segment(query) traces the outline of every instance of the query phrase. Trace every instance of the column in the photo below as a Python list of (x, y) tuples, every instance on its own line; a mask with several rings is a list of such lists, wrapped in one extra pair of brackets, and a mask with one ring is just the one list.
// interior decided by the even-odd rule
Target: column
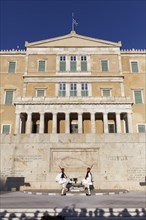
[(120, 113), (116, 113), (116, 127), (117, 133), (121, 133), (121, 124), (120, 117)]
[(82, 113), (78, 113), (78, 133), (82, 133)]
[(15, 134), (21, 133), (20, 132), (20, 113), (16, 113), (16, 117), (15, 128)]
[(132, 119), (132, 113), (127, 113), (128, 127), (128, 131), (129, 133), (133, 133)]
[(53, 117), (52, 128), (52, 133), (57, 133), (57, 113), (53, 113)]
[(90, 116), (91, 114), (91, 133), (95, 134), (96, 133), (95, 122), (95, 113), (91, 113)]
[(66, 56), (66, 71), (69, 72), (70, 70), (70, 56)]
[(32, 113), (27, 113), (27, 117), (26, 130), (26, 134), (30, 134), (32, 131)]
[(103, 117), (104, 129), (104, 133), (108, 133), (108, 114), (107, 113), (103, 113)]
[(40, 113), (40, 126), (39, 133), (42, 133), (40, 134), (44, 133), (44, 113)]
[(70, 122), (69, 118), (70, 114), (68, 113), (66, 113), (65, 116), (65, 133), (68, 133), (66, 134), (70, 133)]

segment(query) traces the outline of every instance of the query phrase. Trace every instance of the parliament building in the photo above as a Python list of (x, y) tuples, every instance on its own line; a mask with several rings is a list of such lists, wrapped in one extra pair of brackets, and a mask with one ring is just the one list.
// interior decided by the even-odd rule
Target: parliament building
[(145, 175), (146, 114), (146, 50), (123, 50), (121, 42), (113, 42), (80, 35), (73, 30), (69, 34), (62, 36), (34, 42), (25, 42), (25, 50), (4, 50), (0, 51), (1, 101), (1, 108), (0, 113), (1, 119), (0, 123), (2, 146), (1, 150), (2, 162), (1, 177), (4, 179), (11, 176), (17, 177), (23, 176), (26, 182), (29, 182), (31, 188), (56, 188), (57, 186), (53, 181), (59, 166), (65, 167), (67, 173), (72, 177), (78, 177), (79, 180), (83, 177), (87, 166), (93, 165), (93, 172), (96, 188), (112, 188), (141, 189), (139, 182), (144, 181)]

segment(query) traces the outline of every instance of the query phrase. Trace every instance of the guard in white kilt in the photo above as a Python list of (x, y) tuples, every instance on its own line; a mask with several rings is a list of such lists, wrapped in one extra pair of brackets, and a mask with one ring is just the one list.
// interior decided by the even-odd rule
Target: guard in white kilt
[(86, 178), (82, 180), (82, 184), (84, 185), (85, 189), (89, 190), (87, 191), (89, 192), (85, 194), (88, 196), (90, 196), (91, 195), (90, 186), (93, 185), (92, 177), (91, 168), (89, 167), (87, 168), (87, 172), (85, 177)]
[(66, 174), (64, 172), (64, 168), (60, 168), (61, 170), (61, 172), (57, 174), (56, 178), (56, 182), (58, 182), (62, 187), (61, 191), (61, 195), (66, 195), (66, 186), (68, 182)]

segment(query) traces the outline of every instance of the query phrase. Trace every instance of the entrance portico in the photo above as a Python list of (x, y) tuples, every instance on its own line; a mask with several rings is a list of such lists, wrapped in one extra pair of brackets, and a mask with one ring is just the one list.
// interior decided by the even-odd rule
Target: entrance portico
[(28, 134), (33, 133), (51, 133), (56, 134), (63, 133), (67, 134), (72, 133), (77, 133), (82, 134), (89, 133), (93, 134), (112, 133), (133, 133), (131, 100), (125, 97), (121, 97), (117, 98), (113, 97), (109, 98), (109, 97), (102, 99), (101, 97), (95, 98), (86, 98), (82, 99), (66, 98), (47, 98), (43, 97), (39, 98), (27, 97), (20, 97), (15, 101), (16, 107), (16, 121), (15, 134), (24, 133)]

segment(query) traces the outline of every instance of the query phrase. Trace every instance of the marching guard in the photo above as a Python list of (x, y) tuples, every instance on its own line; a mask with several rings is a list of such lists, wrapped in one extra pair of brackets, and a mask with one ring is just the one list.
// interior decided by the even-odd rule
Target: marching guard
[(68, 182), (67, 177), (64, 171), (66, 170), (64, 168), (60, 168), (61, 170), (61, 172), (57, 174), (56, 178), (56, 182), (58, 182), (62, 187), (61, 191), (61, 195), (64, 196), (66, 195), (66, 186)]

